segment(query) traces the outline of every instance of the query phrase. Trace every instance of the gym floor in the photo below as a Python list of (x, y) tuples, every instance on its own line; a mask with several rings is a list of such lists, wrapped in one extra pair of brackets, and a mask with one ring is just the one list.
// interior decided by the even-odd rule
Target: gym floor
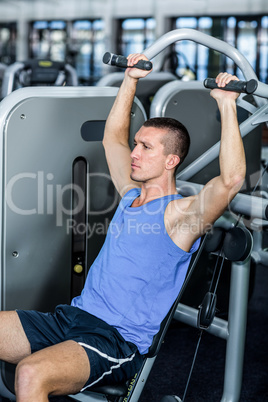
[[(267, 336), (268, 330), (268, 268), (260, 265), (256, 267), (255, 282), (253, 292), (249, 302), (243, 380), (240, 402), (261, 402), (268, 401), (268, 340)], [(199, 335), (198, 330), (174, 321), (170, 327), (146, 385), (140, 402), (159, 402), (164, 395), (176, 395), (182, 398), (187, 380)], [(221, 400), (223, 388), (225, 353), (226, 342), (207, 333), (203, 333), (197, 358), (185, 400), (187, 402), (212, 402)]]

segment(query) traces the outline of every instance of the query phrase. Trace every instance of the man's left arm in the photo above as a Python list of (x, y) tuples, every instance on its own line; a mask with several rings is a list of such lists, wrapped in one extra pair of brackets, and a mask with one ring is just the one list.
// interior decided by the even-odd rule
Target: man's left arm
[[(237, 93), (224, 91), (220, 89), (215, 89), (211, 91), (211, 95), (217, 102), (221, 117), (221, 141), (219, 158), (220, 166), (220, 175), (208, 182), (197, 196), (193, 197), (186, 211), (189, 219), (193, 218), (199, 230), (199, 235), (203, 234), (223, 213), (231, 201), (241, 188), (245, 179), (246, 169), (246, 163), (243, 142), (241, 136), (237, 119), (236, 100), (239, 95)], [(222, 73), (217, 76), (216, 81), (219, 87), (223, 87), (232, 80), (237, 80), (236, 77), (226, 73)]]

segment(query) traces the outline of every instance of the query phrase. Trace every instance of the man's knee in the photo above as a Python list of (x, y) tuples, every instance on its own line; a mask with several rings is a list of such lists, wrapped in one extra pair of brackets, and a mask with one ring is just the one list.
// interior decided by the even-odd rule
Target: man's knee
[(15, 391), (16, 395), (27, 395), (30, 390), (37, 388), (42, 387), (42, 372), (40, 363), (26, 357), (25, 359), (21, 360), (18, 364), (16, 368), (15, 381)]

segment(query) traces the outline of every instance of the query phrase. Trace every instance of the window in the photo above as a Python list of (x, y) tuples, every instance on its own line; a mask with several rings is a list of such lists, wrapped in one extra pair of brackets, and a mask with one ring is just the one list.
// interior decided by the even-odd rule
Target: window
[(72, 23), (70, 42), (68, 49), (68, 57), (73, 59), (73, 65), (75, 66), (80, 82), (86, 84), (93, 84), (101, 78), (103, 65), (102, 60), (103, 54), (105, 53), (104, 30), (104, 22), (100, 19), (95, 20), (80, 20)]
[(16, 60), (16, 48), (17, 28), (16, 23), (0, 23), (0, 62), (7, 65), (14, 63)]
[(259, 31), (259, 40), (257, 45), (259, 50), (259, 71), (258, 75), (261, 82), (268, 83), (268, 17), (264, 15), (261, 19), (261, 21)]
[[(237, 18), (236, 31), (236, 44), (235, 46), (241, 53), (249, 62), (255, 71), (257, 72), (257, 45), (258, 23), (256, 19), (249, 20)], [(242, 74), (239, 69), (235, 69), (235, 73), (236, 73), (238, 77), (244, 79)], [(258, 73), (259, 76), (259, 70)]]
[(92, 20), (86, 19), (85, 20), (69, 21), (36, 21), (31, 23), (30, 34), (30, 58), (37, 59), (49, 59), (53, 61), (62, 61), (71, 64), (76, 69), (80, 83), (88, 85), (92, 85), (101, 77), (102, 69), (102, 57), (104, 53), (104, 22), (100, 19)]
[[(192, 41), (179, 41), (174, 46), (175, 53), (177, 54), (178, 62), (175, 73), (180, 77), (187, 73), (187, 69), (193, 71), (197, 80), (202, 80), (209, 76), (216, 75), (213, 66), (218, 62), (219, 54), (203, 45), (198, 44)], [(220, 18), (213, 19), (210, 17), (202, 17), (198, 18), (192, 17), (181, 17), (174, 20), (174, 29), (186, 28), (195, 29), (209, 35), (218, 36), (222, 28)]]
[(146, 48), (152, 44), (155, 40), (155, 20), (152, 18), (133, 18), (129, 19), (120, 20), (119, 33), (119, 40), (117, 52), (122, 55), (126, 56), (132, 53), (140, 53)]
[(67, 26), (66, 22), (62, 21), (36, 21), (31, 23), (30, 32), (30, 37), (29, 50), (30, 58), (37, 59), (49, 59), (53, 61), (64, 61), (66, 56), (66, 46), (67, 30)]
[[(245, 16), (230, 16), (228, 17), (202, 17), (198, 18), (188, 17), (181, 17), (174, 20), (174, 29), (179, 28), (190, 28), (195, 29), (223, 40), (238, 49), (241, 53), (249, 62), (255, 71), (258, 78), (264, 82), (268, 82), (268, 16)], [(175, 72), (180, 75), (180, 71), (184, 68), (187, 63), (195, 73), (197, 79), (202, 80), (207, 76), (215, 77), (219, 71), (226, 71), (236, 75), (242, 79), (243, 75), (231, 59), (221, 54), (196, 43), (188, 41), (180, 41), (173, 46), (178, 57), (178, 65)]]

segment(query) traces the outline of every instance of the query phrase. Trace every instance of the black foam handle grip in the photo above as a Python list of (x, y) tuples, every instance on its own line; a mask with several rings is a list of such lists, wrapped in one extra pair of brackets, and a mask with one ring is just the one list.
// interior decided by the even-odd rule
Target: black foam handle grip
[[(127, 58), (125, 56), (117, 55), (113, 54), (109, 52), (106, 52), (103, 57), (103, 63), (118, 67), (125, 68), (129, 67)], [(149, 71), (152, 69), (152, 64), (150, 61), (146, 60), (140, 60), (134, 65), (130, 67), (135, 68), (136, 68)]]
[(213, 78), (208, 78), (204, 80), (204, 86), (207, 88), (211, 89), (218, 88), (227, 91), (231, 91), (241, 93), (245, 93), (250, 94), (254, 93), (258, 86), (258, 84), (257, 80), (253, 79), (252, 79), (248, 81), (238, 81), (234, 80), (229, 82), (225, 87), (219, 87)]

